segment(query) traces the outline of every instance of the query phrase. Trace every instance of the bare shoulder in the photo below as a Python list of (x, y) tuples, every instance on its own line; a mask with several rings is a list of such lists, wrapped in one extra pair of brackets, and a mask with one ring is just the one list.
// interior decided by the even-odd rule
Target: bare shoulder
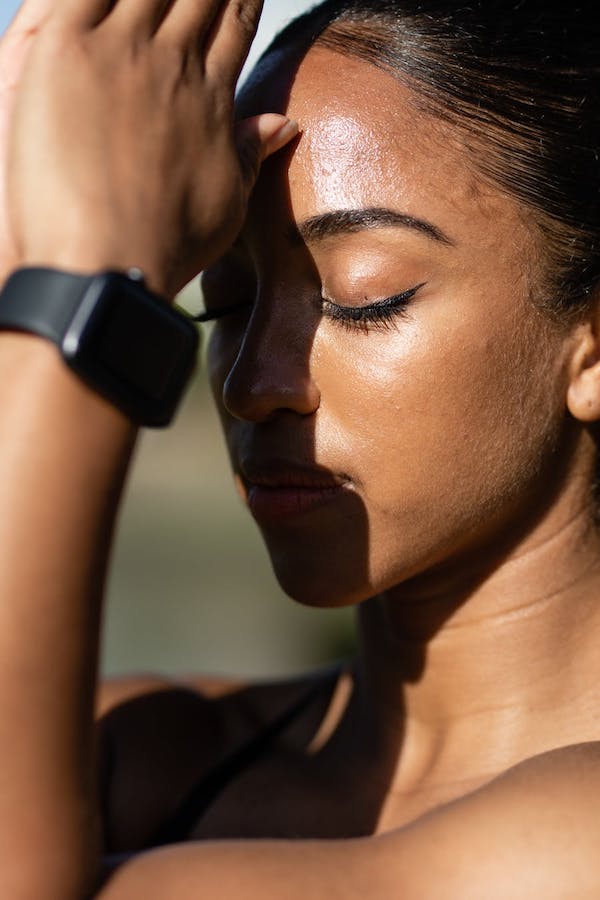
[(559, 748), (524, 761), (473, 793), (429, 813), (408, 826), (378, 839), (389, 863), (383, 867), (390, 891), (402, 887), (408, 900), (418, 896), (422, 900), (473, 900), (485, 897), (489, 900), (589, 900), (600, 896), (600, 821), (597, 810), (600, 793), (600, 741)]
[(244, 841), (181, 845), (139, 856), (123, 866), (101, 893), (102, 900), (132, 900), (142, 895), (151, 900), (171, 895), (183, 900), (197, 898), (200, 885), (204, 896), (221, 896), (236, 900), (293, 899), (332, 896), (345, 900), (482, 900), (596, 900), (600, 895), (600, 825), (597, 814), (597, 799), (600, 788), (600, 743), (561, 748), (524, 762), (468, 796), (441, 807), (405, 827), (381, 836), (341, 841)]

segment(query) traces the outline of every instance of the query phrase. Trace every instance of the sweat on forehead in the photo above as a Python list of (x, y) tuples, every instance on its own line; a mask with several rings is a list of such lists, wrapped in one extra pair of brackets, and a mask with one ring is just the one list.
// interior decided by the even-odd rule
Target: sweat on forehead
[[(594, 3), (578, 4), (577, 14), (557, 13), (541, 0), (528, 0), (512, 7), (508, 17), (503, 0), (464, 4), (450, 0), (329, 0), (290, 25), (272, 44), (239, 96), (239, 115), (285, 110), (297, 69), (313, 43), (336, 53), (341, 68), (347, 58), (359, 59), (387, 72), (410, 89), (421, 108), (453, 126), (475, 164), (480, 189), (485, 182), (517, 200), (529, 220), (537, 226), (540, 245), (544, 248), (547, 275), (539, 300), (553, 314), (584, 307), (600, 279), (600, 227), (597, 197), (600, 186), (600, 160), (597, 155), (600, 91), (598, 83), (597, 12)], [(328, 75), (318, 89), (321, 94), (329, 89)]]

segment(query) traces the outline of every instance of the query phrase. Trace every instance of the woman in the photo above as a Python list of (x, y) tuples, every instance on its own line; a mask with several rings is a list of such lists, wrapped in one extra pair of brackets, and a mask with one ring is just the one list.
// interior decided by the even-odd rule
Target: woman
[[(217, 320), (209, 348), (210, 374), (239, 488), (265, 537), (276, 573), (290, 595), (311, 606), (356, 604), (360, 626), (360, 659), (344, 672), (236, 691), (204, 681), (175, 690), (144, 683), (122, 685), (101, 728), (101, 802), (95, 799), (92, 708), (103, 574), (122, 483), (136, 432), (120, 408), (71, 373), (47, 339), (2, 332), (2, 604), (0, 608), (2, 742), (1, 895), (8, 898), (233, 898), (589, 898), (600, 893), (596, 791), (600, 788), (598, 662), (600, 556), (595, 507), (596, 425), (600, 417), (600, 338), (598, 330), (598, 26), (591, 2), (557, 13), (540, 3), (329, 2), (278, 39), (238, 102), (243, 125), (231, 128), (232, 90), (258, 17), (260, 3), (61, 0), (51, 10), (30, 0), (3, 49), (6, 69), (13, 74), (22, 64), (7, 141), (8, 191), (2, 222), (7, 252), (4, 273), (32, 265), (87, 274), (139, 267), (153, 290), (170, 298), (193, 273), (206, 268), (207, 317)], [(99, 886), (100, 835), (123, 863)]]

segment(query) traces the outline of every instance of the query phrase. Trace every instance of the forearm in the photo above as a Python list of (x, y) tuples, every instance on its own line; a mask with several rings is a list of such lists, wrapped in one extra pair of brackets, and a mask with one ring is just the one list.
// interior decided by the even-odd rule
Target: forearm
[(0, 726), (0, 770), (2, 806), (0, 821), (0, 895), (9, 898), (78, 898), (95, 865), (92, 729), (92, 703), (96, 671), (98, 627), (107, 555), (120, 492), (134, 441), (135, 431), (121, 414), (90, 391), (67, 369), (54, 348), (45, 341), (18, 335), (0, 336)]
[[(5, 38), (0, 45), (0, 176), (0, 245), (0, 285), (10, 268), (43, 265), (81, 273), (142, 268), (151, 288), (168, 298), (231, 245), (244, 221), (248, 198), (262, 160), (285, 145), (297, 132), (279, 115), (257, 117), (238, 134), (234, 126), (234, 89), (259, 18), (261, 0), (175, 0), (171, 3), (83, 0), (26, 0), (20, 27), (28, 52)], [(114, 518), (135, 435), (122, 415), (72, 377), (53, 346), (35, 338), (4, 334), (0, 336), (0, 860), (0, 898), (10, 900), (81, 900), (96, 867), (92, 713), (102, 589)]]

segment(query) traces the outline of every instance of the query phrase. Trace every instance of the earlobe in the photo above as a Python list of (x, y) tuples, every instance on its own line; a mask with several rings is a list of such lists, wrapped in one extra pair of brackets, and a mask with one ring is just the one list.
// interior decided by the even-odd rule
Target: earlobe
[(571, 357), (570, 377), (567, 395), (567, 407), (572, 416), (585, 424), (600, 421), (600, 335), (592, 322), (588, 322), (577, 330), (575, 349)]

